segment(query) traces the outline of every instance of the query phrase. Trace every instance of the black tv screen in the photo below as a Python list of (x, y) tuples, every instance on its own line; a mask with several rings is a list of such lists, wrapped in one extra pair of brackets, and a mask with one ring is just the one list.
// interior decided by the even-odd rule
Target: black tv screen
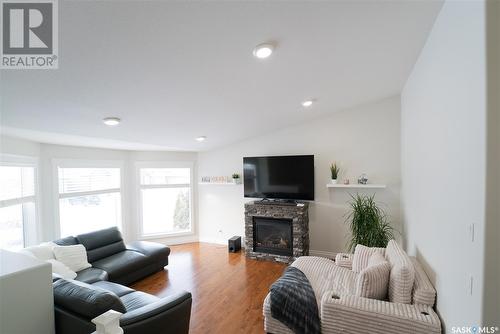
[(244, 172), (244, 197), (278, 199), (301, 200), (314, 200), (314, 155), (301, 155), (299, 156), (281, 156), (259, 157), (247, 157), (243, 158)]

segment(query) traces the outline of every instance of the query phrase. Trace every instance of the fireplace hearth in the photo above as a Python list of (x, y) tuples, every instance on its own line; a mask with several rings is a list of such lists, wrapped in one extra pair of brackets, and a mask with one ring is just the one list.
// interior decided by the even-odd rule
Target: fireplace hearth
[(246, 256), (253, 259), (268, 260), (290, 263), (298, 257), (308, 255), (309, 251), (308, 208), (308, 203), (301, 203), (297, 205), (280, 205), (280, 203), (272, 204), (262, 204), (257, 201), (245, 203), (245, 250)]

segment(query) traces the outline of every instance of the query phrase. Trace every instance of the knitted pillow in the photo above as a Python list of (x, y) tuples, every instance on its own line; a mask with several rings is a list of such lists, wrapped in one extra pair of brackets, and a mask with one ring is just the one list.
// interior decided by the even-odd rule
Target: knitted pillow
[(352, 263), (352, 270), (358, 273), (367, 267), (369, 258), (372, 254), (377, 253), (384, 255), (385, 249), (386, 248), (368, 247), (360, 244), (356, 245)]
[(412, 300), (412, 292), (414, 284), (415, 274), (415, 269), (410, 259), (404, 250), (394, 240), (390, 240), (386, 249), (386, 259), (390, 262), (391, 266), (388, 295), (389, 297), (389, 301), (396, 303), (411, 304)]
[(382, 300), (386, 297), (388, 288), (390, 271), (391, 269), (390, 263), (379, 253), (375, 252), (369, 258), (367, 267), (360, 272), (357, 278), (356, 285), (356, 295), (362, 297)]

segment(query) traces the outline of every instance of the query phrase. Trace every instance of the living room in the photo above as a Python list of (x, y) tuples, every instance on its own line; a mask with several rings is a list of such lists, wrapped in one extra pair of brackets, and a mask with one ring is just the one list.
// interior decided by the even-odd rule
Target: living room
[(72, 1), (42, 0), (38, 3), (3, 0), (0, 135), (0, 333), (9, 333), (256, 333), (497, 333), (500, 326), (500, 212), (500, 97), (500, 2), (493, 0), (461, 1), (273, 1), (265, 2), (187, 1)]

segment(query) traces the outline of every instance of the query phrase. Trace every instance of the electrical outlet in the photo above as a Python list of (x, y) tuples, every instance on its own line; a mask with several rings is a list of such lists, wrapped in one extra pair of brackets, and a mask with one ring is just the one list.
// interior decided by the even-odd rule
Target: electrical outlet
[(474, 280), (472, 275), (469, 275), (467, 282), (467, 294), (471, 296), (473, 295), (473, 284)]
[(471, 223), (468, 228), (469, 236), (471, 242), (474, 242), (475, 238), (475, 224), (473, 223)]

